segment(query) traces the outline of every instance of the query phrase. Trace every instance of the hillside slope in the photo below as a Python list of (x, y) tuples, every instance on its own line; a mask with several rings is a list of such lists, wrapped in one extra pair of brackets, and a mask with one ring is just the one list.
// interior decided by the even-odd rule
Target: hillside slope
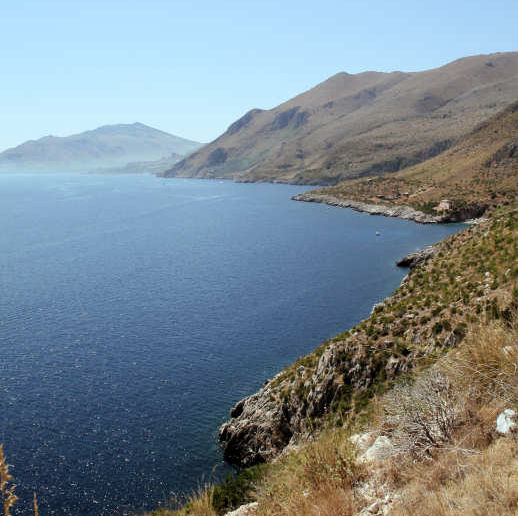
[(345, 421), (365, 410), (371, 397), (387, 390), (397, 377), (407, 373), (420, 364), (431, 363), (462, 340), (469, 325), (499, 319), (510, 320), (518, 302), (518, 242), (516, 235), (518, 224), (517, 212), (513, 211), (465, 230), (442, 241), (437, 247), (434, 255), (413, 268), (394, 295), (374, 307), (371, 316), (348, 331), (324, 343), (314, 352), (298, 360), (264, 385), (259, 392), (238, 402), (231, 412), (231, 419), (221, 427), (219, 434), (226, 460), (246, 466), (273, 460), (286, 446), (305, 440), (328, 420)]
[(41, 171), (56, 172), (67, 171), (71, 172), (91, 170), (98, 167), (116, 167), (132, 162), (159, 160), (174, 153), (185, 155), (197, 149), (201, 144), (175, 136), (140, 123), (102, 126), (96, 129), (65, 137), (47, 136), (37, 140), (32, 140), (0, 153), (0, 172), (22, 172)]
[(342, 200), (346, 199), (384, 206), (410, 206), (415, 209), (431, 214), (438, 214), (436, 209), (442, 199), (449, 199), (452, 208), (443, 215), (447, 217), (464, 212), (466, 216), (480, 214), (485, 210), (511, 202), (518, 197), (518, 101), (478, 126), (455, 146), (437, 156), (422, 163), (393, 174), (375, 177), (369, 177), (341, 183), (333, 187), (320, 189), (298, 196), (296, 200), (319, 201), (325, 198)]
[(130, 162), (124, 165), (117, 167), (100, 168), (94, 171), (95, 173), (108, 174), (149, 174), (160, 175), (182, 159), (182, 155), (173, 152), (171, 155), (157, 160), (137, 162)]
[(394, 72), (390, 73), (366, 72), (355, 75), (339, 73), (308, 91), (270, 110), (253, 109), (231, 125), (223, 135), (171, 168), (164, 176), (213, 177), (232, 177), (240, 181), (273, 181), (314, 184), (334, 184), (341, 180), (368, 174), (393, 172), (438, 154), (476, 126), (514, 101), (518, 95), (518, 51), (463, 58), (436, 69), (414, 73)]

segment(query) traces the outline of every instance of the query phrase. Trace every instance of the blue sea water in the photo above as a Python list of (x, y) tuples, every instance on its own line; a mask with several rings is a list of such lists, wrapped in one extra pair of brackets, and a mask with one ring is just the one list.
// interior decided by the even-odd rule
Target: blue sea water
[(56, 175), (0, 175), (0, 415), (0, 437), (18, 486), (18, 514), (23, 514), (37, 490), (41, 513), (78, 516), (120, 514), (129, 509), (154, 508), (176, 494), (192, 490), (204, 479), (227, 472), (218, 447), (217, 430), (236, 401), (258, 389), (266, 379), (318, 344), (367, 316), (373, 304), (392, 293), (406, 273), (394, 265), (395, 259), (457, 231), (460, 226), (425, 226), (405, 221), (362, 214), (349, 210), (289, 200), (306, 187), (265, 184), (238, 184), (227, 181), (167, 180), (146, 176)]

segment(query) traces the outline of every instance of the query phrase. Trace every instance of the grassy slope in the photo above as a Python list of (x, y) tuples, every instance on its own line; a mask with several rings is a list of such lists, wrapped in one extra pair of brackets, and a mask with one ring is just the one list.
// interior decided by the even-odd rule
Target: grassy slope
[[(480, 125), (454, 147), (439, 155), (420, 164), (391, 175), (367, 178), (341, 183), (333, 187), (314, 191), (314, 193), (324, 193), (340, 198), (354, 199), (377, 204), (405, 204), (428, 212), (442, 199), (446, 198), (456, 201), (459, 206), (476, 203), (492, 207), (512, 201), (518, 194), (518, 101), (499, 114)], [(389, 201), (377, 197), (377, 195), (395, 198)]]
[[(374, 413), (383, 411), (393, 387), (406, 380), (422, 376), (429, 366), (446, 357), (459, 372), (469, 356), (473, 366), (455, 378), (458, 391), (466, 394), (474, 384), (473, 369), (482, 370), (484, 357), (492, 356), (487, 349), (501, 350), (504, 342), (515, 346), (516, 332), (509, 326), (518, 305), (518, 211), (497, 211), (489, 221), (469, 228), (445, 240), (434, 257), (410, 271), (408, 278), (393, 296), (377, 307), (371, 316), (351, 330), (332, 339), (285, 370), (277, 380), (279, 396), (304, 396), (305, 388), (296, 377), (295, 370), (302, 365), (311, 373), (323, 351), (332, 345), (346, 357), (350, 347), (359, 345), (364, 351), (364, 367), (371, 367), (372, 381), (362, 390), (353, 393), (345, 389), (324, 420), (312, 422), (316, 429), (326, 422), (331, 429), (320, 434), (315, 442), (263, 469), (255, 495), (239, 486), (240, 495), (225, 508), (230, 508), (253, 497), (259, 500), (258, 514), (353, 514), (377, 497), (357, 491), (358, 486), (371, 483), (395, 493), (407, 490), (411, 499), (430, 507), (430, 514), (442, 514), (435, 506), (459, 496), (458, 504), (469, 506), (470, 489), (478, 481), (484, 488), (478, 495), (481, 506), (497, 507), (501, 514), (511, 514), (517, 503), (515, 484), (506, 487), (505, 478), (517, 479), (513, 469), (518, 455), (514, 441), (499, 443), (492, 432), (496, 410), (502, 407), (502, 397), (494, 397), (499, 389), (484, 384), (489, 395), (478, 394), (462, 404), (455, 430), (449, 439), (459, 450), (450, 455), (439, 446), (430, 457), (435, 461), (416, 462), (399, 459), (367, 471), (355, 459), (355, 451), (347, 437), (351, 429), (368, 426), (380, 432), (386, 422)], [(194, 515), (222, 513), (224, 509), (218, 504), (219, 512), (212, 509), (211, 490), (200, 497), (196, 497), (184, 511)], [(490, 478), (485, 471), (490, 467), (498, 480), (493, 487), (503, 498), (501, 507), (488, 486)], [(411, 514), (411, 505), (402, 497), (395, 514)], [(454, 353), (456, 349), (464, 350), (465, 362), (457, 362)], [(435, 485), (422, 482), (425, 475), (439, 477)], [(479, 452), (466, 455), (460, 450), (467, 446)], [(395, 359), (398, 364), (400, 381), (393, 375)], [(507, 402), (516, 407), (515, 391)], [(513, 354), (511, 366), (516, 367), (517, 354)], [(497, 376), (501, 376), (503, 369), (496, 363)], [(347, 379), (338, 374), (335, 380), (342, 383)], [(231, 482), (225, 489), (232, 493)]]

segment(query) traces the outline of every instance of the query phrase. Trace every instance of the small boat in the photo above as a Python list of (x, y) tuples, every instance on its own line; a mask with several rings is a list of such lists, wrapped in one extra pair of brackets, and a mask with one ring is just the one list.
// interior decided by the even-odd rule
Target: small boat
[(382, 234), (378, 231), (376, 231), (376, 236), (380, 236)]

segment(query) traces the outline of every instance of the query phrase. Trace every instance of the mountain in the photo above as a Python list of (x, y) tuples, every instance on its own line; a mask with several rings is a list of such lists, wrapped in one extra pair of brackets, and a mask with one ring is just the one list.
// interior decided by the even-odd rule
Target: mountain
[(327, 202), (332, 199), (342, 200), (347, 199), (371, 204), (392, 205), (407, 205), (426, 213), (436, 213), (442, 199), (448, 200), (451, 206), (449, 212), (465, 211), (467, 215), (500, 205), (512, 203), (518, 198), (518, 100), (496, 115), (477, 126), (472, 132), (461, 139), (458, 144), (435, 157), (396, 173), (344, 182), (329, 188), (319, 189), (303, 195), (301, 200), (307, 200)]
[(171, 155), (158, 160), (134, 162), (131, 162), (119, 167), (100, 168), (94, 171), (95, 173), (114, 174), (154, 174), (161, 175), (165, 171), (169, 169), (183, 158), (183, 156), (173, 152)]
[(312, 184), (334, 184), (344, 179), (396, 171), (438, 154), (448, 148), (480, 123), (507, 106), (518, 97), (518, 52), (467, 57), (432, 70), (408, 73), (396, 71), (391, 73), (367, 72), (354, 75), (339, 73), (308, 91), (270, 110), (253, 109), (231, 125), (224, 134), (172, 167), (164, 176), (211, 177), (232, 177), (239, 181), (271, 181)]
[(32, 140), (0, 153), (0, 171), (32, 171), (67, 172), (86, 171), (101, 167), (119, 167), (131, 162), (149, 161), (158, 160), (175, 153), (184, 155), (196, 149), (202, 144), (181, 138), (139, 123), (102, 126), (96, 129), (65, 137), (47, 136), (37, 140)]

